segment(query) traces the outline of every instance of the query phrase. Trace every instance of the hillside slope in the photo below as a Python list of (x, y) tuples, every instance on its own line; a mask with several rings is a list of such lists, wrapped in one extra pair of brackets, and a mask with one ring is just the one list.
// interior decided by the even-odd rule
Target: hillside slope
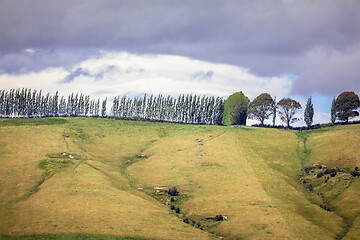
[[(346, 180), (347, 185), (334, 183), (335, 187), (315, 188), (311, 191), (299, 180), (304, 168), (317, 164), (323, 164), (351, 172), (355, 166), (359, 166), (359, 126), (342, 126), (298, 134), (292, 131), (244, 127), (240, 128), (120, 121), (101, 119), (63, 118), (0, 120), (0, 175), (2, 180), (0, 184), (0, 235), (52, 234), (75, 233), (102, 234), (160, 239), (205, 239), (223, 237), (230, 239), (325, 239), (344, 238), (353, 239), (359, 235), (359, 178), (352, 177)], [(162, 186), (176, 187), (181, 195), (171, 198), (166, 195), (155, 195), (153, 188)], [(214, 221), (216, 215), (226, 216), (228, 220)], [(328, 211), (319, 206), (324, 203), (332, 210)], [(341, 179), (339, 173), (334, 179)]]

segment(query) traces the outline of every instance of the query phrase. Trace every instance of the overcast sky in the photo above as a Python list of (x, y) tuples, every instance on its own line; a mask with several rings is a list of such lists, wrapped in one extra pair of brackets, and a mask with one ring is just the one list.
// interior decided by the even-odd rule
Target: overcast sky
[(327, 122), (332, 98), (344, 91), (360, 92), (360, 0), (241, 0), (228, 1), (220, 0), (169, 0), (165, 1), (147, 0), (96, 0), (71, 1), (33, 0), (24, 1), (12, 0), (0, 0), (0, 79), (1, 89), (24, 87), (52, 92), (56, 90), (65, 95), (72, 91), (90, 94), (95, 97), (112, 97), (125, 94), (132, 95), (145, 93), (166, 94), (192, 93), (226, 97), (236, 91), (243, 91), (251, 100), (264, 91), (279, 99), (283, 97), (291, 97), (301, 102), (304, 107), (307, 98), (312, 95), (317, 112), (316, 121)]

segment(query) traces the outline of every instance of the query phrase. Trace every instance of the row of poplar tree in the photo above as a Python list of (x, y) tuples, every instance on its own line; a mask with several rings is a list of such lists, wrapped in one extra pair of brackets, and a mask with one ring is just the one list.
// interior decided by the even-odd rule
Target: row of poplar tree
[(146, 94), (142, 97), (136, 97), (132, 99), (125, 96), (121, 97), (115, 97), (111, 111), (111, 115), (115, 117), (135, 119), (140, 119), (183, 123), (200, 124), (220, 124), (221, 122), (222, 108), (223, 102), (222, 98), (218, 97), (199, 96), (190, 94), (181, 94), (177, 99), (170, 96), (165, 97), (161, 95), (155, 96), (151, 94), (148, 98)]
[(99, 116), (100, 112), (100, 99), (90, 99), (90, 96), (86, 96), (82, 94), (75, 94), (73, 93), (66, 98), (63, 96), (59, 97), (58, 92), (53, 95), (48, 94), (43, 94), (41, 90), (39, 91), (28, 89), (12, 89), (8, 91), (4, 90), (0, 91), (0, 117), (43, 117), (66, 116)]
[[(122, 97), (118, 96), (114, 98), (109, 116), (125, 119), (147, 120), (154, 121), (164, 121), (181, 123), (204, 124), (220, 124), (223, 110), (223, 99), (219, 97), (200, 96), (189, 94), (183, 94), (176, 98), (169, 96), (165, 97), (161, 95), (150, 95), (149, 98), (146, 94), (142, 97), (129, 98), (125, 96)], [(0, 117), (23, 117), (27, 118), (38, 117), (53, 117), (57, 116), (66, 117), (72, 116), (95, 117), (107, 117), (107, 98), (101, 101), (100, 99), (93, 99), (83, 94), (73, 93), (67, 97), (61, 96), (56, 92), (53, 96), (49, 93), (45, 94), (39, 91), (24, 88), (22, 89), (0, 90)]]

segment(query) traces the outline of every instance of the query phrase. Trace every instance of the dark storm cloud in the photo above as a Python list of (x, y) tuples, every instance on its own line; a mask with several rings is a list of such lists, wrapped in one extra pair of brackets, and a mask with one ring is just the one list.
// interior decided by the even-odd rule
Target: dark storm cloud
[[(3, 0), (0, 4), (0, 71), (17, 71), (24, 68), (37, 68), (65, 64), (67, 57), (71, 63), (80, 55), (73, 54), (71, 50), (84, 52), (88, 49), (121, 50), (137, 53), (158, 53), (182, 55), (203, 60), (226, 63), (248, 67), (254, 74), (267, 75), (295, 74), (300, 75), (294, 86), (293, 92), (297, 94), (310, 94), (314, 92), (326, 94), (334, 94), (346, 87), (359, 92), (360, 67), (351, 67), (359, 64), (360, 48), (360, 29), (357, 25), (360, 21), (360, 1), (356, 0), (253, 0), (236, 0), (232, 1), (208, 0), (158, 1), (154, 0), (102, 1), (89, 0), (77, 1), (31, 1)], [(40, 49), (70, 49), (61, 59), (53, 58), (50, 52), (47, 61), (45, 55), (37, 64), (29, 57), (23, 56), (22, 51), (27, 48)], [(318, 47), (337, 54), (318, 54)], [(339, 86), (339, 76), (343, 85)]]
[(13, 52), (9, 51), (5, 52), (0, 52), (0, 74), (2, 70), (10, 74), (17, 74), (31, 72), (38, 72), (46, 68), (51, 67), (62, 67), (66, 69), (71, 69), (76, 64), (91, 57), (96, 57), (100, 56), (99, 50), (89, 49), (54, 49), (42, 48), (40, 49), (27, 49), (18, 50)]

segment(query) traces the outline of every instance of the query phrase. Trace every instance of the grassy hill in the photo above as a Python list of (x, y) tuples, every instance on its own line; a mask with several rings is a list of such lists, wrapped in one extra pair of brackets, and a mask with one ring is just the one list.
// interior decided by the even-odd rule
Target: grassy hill
[[(234, 239), (356, 239), (360, 234), (360, 179), (354, 176), (355, 167), (360, 165), (360, 125), (338, 126), (317, 130), (300, 132), (261, 128), (188, 125), (82, 118), (49, 118), (45, 119), (0, 119), (0, 235), (5, 239), (76, 239), (213, 239), (221, 238)], [(154, 187), (176, 187), (181, 195), (172, 197), (165, 195), (154, 194)], [(228, 220), (216, 221), (216, 215), (226, 216)]]

